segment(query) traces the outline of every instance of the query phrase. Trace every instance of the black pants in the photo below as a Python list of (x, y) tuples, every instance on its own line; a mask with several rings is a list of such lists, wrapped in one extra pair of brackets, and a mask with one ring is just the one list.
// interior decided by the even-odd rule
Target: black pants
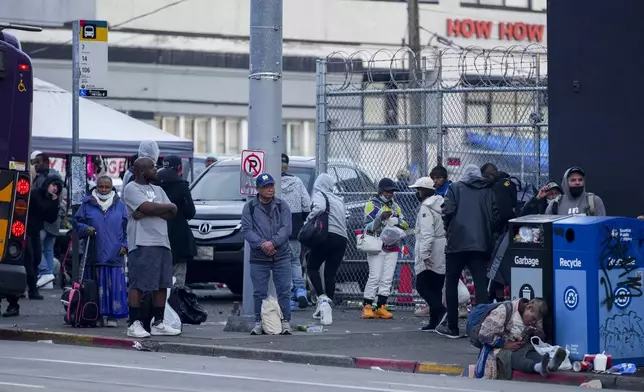
[(511, 365), (512, 369), (525, 373), (536, 373), (534, 368), (537, 363), (541, 362), (542, 356), (538, 354), (529, 343), (528, 346), (524, 347), (511, 353)]
[(483, 252), (461, 252), (447, 254), (445, 283), (446, 289), (447, 318), (449, 328), (453, 330), (458, 330), (458, 284), (461, 274), (466, 266), (471, 273), (476, 293), (476, 305), (489, 303), (489, 298), (487, 288), (487, 281), (486, 270), (489, 259), (489, 255)]
[[(25, 243), (26, 247), (25, 251), (24, 264), (27, 275), (27, 284), (29, 288), (29, 292), (32, 293), (37, 292), (37, 275), (38, 267), (42, 258), (42, 246), (40, 237), (40, 233), (32, 234), (28, 232)], [(19, 296), (7, 296), (7, 300), (9, 304), (16, 305), (18, 304)]]
[[(333, 301), (336, 283), (336, 274), (343, 259), (347, 244), (347, 239), (339, 235), (333, 233), (329, 233), (324, 244), (311, 250), (310, 257), (307, 266), (307, 273), (315, 291), (318, 296), (325, 294)], [(325, 262), (324, 275), (324, 287), (323, 289), (319, 268)]]
[(417, 275), (416, 280), (416, 288), (421, 297), (426, 301), (429, 307), (432, 321), (439, 322), (438, 318), (442, 317), (445, 311), (445, 308), (442, 303), (442, 291), (445, 279), (445, 275), (442, 275), (430, 270), (426, 270)]

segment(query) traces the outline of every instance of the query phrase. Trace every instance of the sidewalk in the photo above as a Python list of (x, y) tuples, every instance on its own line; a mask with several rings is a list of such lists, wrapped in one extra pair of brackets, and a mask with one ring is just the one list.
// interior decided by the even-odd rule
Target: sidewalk
[[(140, 341), (144, 348), (152, 351), (290, 362), (310, 364), (451, 375), (460, 375), (465, 366), (475, 363), (478, 351), (468, 343), (467, 339), (446, 339), (435, 334), (420, 331), (421, 322), (428, 320), (413, 317), (411, 312), (403, 311), (395, 312), (394, 320), (361, 320), (357, 310), (333, 310), (334, 323), (320, 333), (294, 332), (293, 336), (253, 336), (243, 333), (224, 332), (223, 329), (232, 304), (208, 301), (201, 301), (209, 313), (208, 322), (198, 326), (186, 325), (180, 337), (154, 337)], [(134, 340), (126, 336), (125, 327), (113, 329), (103, 328), (76, 329), (62, 324), (63, 310), (59, 300), (60, 291), (49, 292), (44, 301), (21, 301), (21, 316), (13, 319), (0, 318), (0, 339), (43, 341), (65, 344), (74, 344), (126, 348), (133, 347)], [(561, 373), (553, 382), (577, 385), (589, 379), (601, 379), (604, 387), (634, 390), (644, 390), (644, 377), (596, 375), (589, 373)], [(294, 312), (292, 325), (310, 325), (316, 323), (311, 317), (313, 309)], [(520, 380), (544, 382), (542, 377), (524, 377)]]

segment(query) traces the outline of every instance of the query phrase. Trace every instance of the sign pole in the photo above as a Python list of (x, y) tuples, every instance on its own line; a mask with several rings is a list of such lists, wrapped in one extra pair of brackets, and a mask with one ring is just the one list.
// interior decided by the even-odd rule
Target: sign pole
[[(276, 181), (275, 188), (276, 196), (280, 196), (281, 155), (283, 151), (282, 112), (282, 55), (283, 33), (282, 29), (283, 7), (283, 0), (250, 0), (250, 47), (248, 140), (250, 149), (263, 150), (265, 154), (265, 164), (263, 171), (272, 175)], [(230, 317), (224, 330), (249, 332), (254, 325), (253, 291), (249, 273), (250, 265), (250, 247), (246, 242), (244, 250), (244, 268), (243, 315)]]
[[(79, 153), (79, 141), (80, 137), (79, 120), (79, 107), (80, 67), (79, 57), (80, 45), (80, 20), (74, 20), (72, 30), (73, 37), (72, 50), (72, 145), (72, 156), (67, 160), (71, 163), (67, 165), (71, 170), (71, 175), (69, 183), (69, 195), (72, 202), (72, 216), (76, 215), (79, 205), (74, 202), (75, 198), (73, 196), (77, 191), (78, 184), (73, 180), (79, 175), (73, 171), (77, 167), (72, 162)], [(72, 236), (72, 281), (79, 281), (79, 240), (75, 232)], [(67, 174), (70, 175), (70, 170), (67, 170)]]
[[(107, 98), (108, 53), (107, 34), (107, 21), (74, 20), (72, 26), (72, 155), (69, 157), (66, 174), (69, 179), (69, 199), (71, 199), (72, 213), (75, 214), (82, 202), (87, 186), (87, 163), (86, 156), (80, 153), (80, 124), (79, 120), (80, 97)], [(77, 236), (72, 235), (72, 279), (76, 282), (79, 278), (79, 242)]]

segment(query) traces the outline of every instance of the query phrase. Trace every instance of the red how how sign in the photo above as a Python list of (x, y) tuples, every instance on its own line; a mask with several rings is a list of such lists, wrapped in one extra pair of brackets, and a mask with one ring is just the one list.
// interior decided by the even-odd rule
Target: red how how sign
[(521, 22), (509, 23), (511, 22), (498, 22), (484, 21), (469, 19), (447, 19), (447, 36), (459, 38), (494, 39), (513, 41), (519, 41), (542, 42), (545, 29), (545, 25), (533, 24), (528, 24)]

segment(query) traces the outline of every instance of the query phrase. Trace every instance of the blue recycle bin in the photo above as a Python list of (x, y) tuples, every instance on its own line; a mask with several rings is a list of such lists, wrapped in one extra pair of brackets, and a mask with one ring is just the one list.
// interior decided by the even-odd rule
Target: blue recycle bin
[(639, 366), (644, 365), (644, 300), (642, 286), (642, 273), (644, 269), (644, 222), (632, 218), (575, 216), (553, 223), (554, 304), (556, 344), (569, 349), (573, 360), (581, 360), (585, 354), (605, 353), (612, 354), (612, 363), (630, 362)]

